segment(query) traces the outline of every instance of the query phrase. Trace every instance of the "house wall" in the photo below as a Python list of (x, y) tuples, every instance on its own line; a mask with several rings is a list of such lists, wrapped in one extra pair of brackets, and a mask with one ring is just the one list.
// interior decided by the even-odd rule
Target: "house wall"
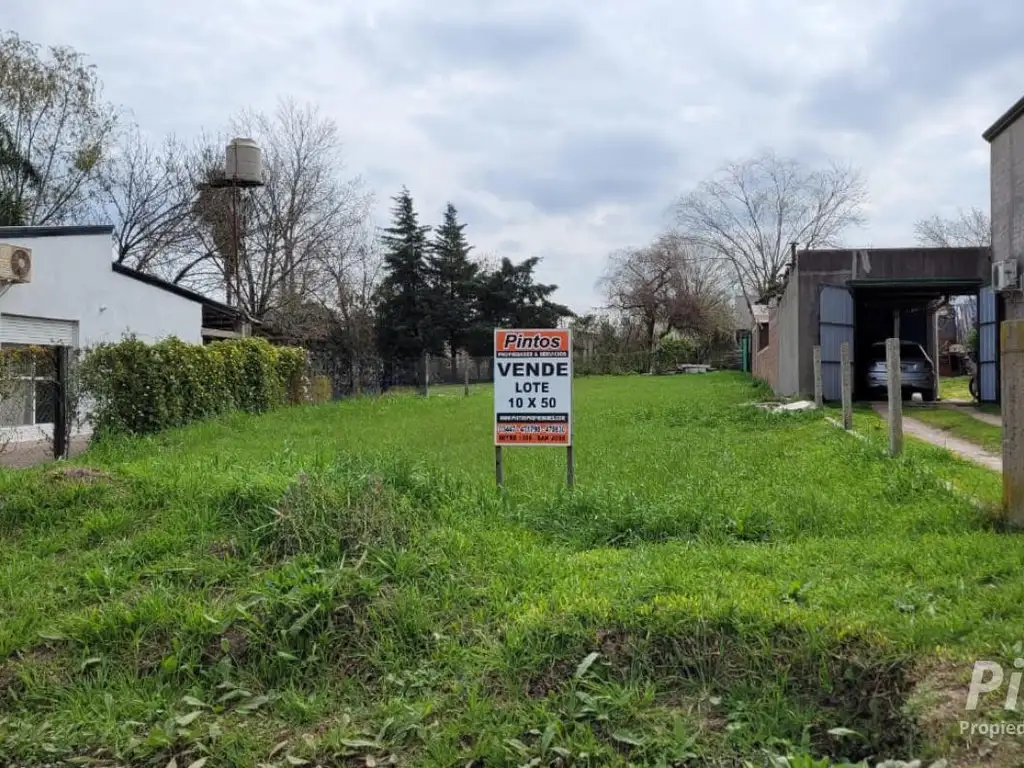
[[(1018, 118), (991, 141), (990, 150), (991, 223), (992, 227), (992, 261), (1013, 259), (1024, 262), (1024, 119)], [(1006, 319), (1024, 319), (1024, 301), (1005, 301)]]
[(77, 321), (79, 346), (86, 347), (105, 341), (116, 341), (129, 332), (148, 342), (173, 335), (192, 343), (201, 343), (201, 304), (113, 272), (111, 268), (112, 247), (110, 232), (100, 234), (44, 237), (10, 238), (0, 237), (0, 241), (31, 248), (33, 256), (33, 270), (31, 283), (13, 285), (0, 299), (0, 324), (4, 314)]
[[(112, 253), (111, 230), (104, 228), (94, 228), (100, 230), (92, 234), (22, 237), (5, 236), (0, 230), (0, 242), (27, 247), (32, 251), (32, 282), (12, 285), (0, 298), (0, 329), (4, 323), (4, 314), (75, 322), (77, 326), (76, 340), (81, 349), (103, 342), (118, 341), (128, 332), (145, 341), (154, 341), (174, 335), (189, 343), (201, 344), (202, 304), (116, 273), (111, 269)], [(0, 428), (0, 436), (15, 441), (37, 440), (52, 433), (52, 424)], [(79, 432), (89, 433), (88, 425)]]
[(800, 345), (800, 324), (801, 310), (804, 306), (799, 291), (799, 280), (790, 279), (776, 309), (776, 340), (778, 359), (777, 384), (775, 390), (778, 394), (785, 396), (794, 396), (801, 392), (799, 370), (802, 353)]

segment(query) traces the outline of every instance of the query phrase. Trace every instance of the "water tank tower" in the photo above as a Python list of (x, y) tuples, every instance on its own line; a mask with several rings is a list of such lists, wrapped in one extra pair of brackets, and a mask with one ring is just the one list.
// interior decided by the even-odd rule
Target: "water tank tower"
[(225, 177), (230, 186), (263, 186), (262, 163), (262, 152), (256, 142), (248, 138), (235, 138), (229, 142), (226, 148)]

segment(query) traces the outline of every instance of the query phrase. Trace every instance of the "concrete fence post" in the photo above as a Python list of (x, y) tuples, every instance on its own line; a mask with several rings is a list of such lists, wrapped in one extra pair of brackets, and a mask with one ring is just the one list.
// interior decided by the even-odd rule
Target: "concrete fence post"
[(1019, 529), (1024, 528), (1024, 319), (1007, 319), (1000, 325), (1000, 397), (1002, 412), (1002, 426), (1003, 502), (1007, 520), (1012, 527)]
[(821, 356), (821, 347), (816, 345), (813, 348), (813, 362), (814, 384), (814, 398), (815, 406), (820, 409), (823, 405), (822, 365)]
[(903, 442), (902, 417), (902, 392), (900, 362), (900, 338), (888, 338), (886, 342), (886, 355), (888, 398), (889, 446), (890, 456), (895, 457), (901, 453)]
[(852, 408), (852, 370), (850, 342), (843, 342), (841, 346), (841, 394), (842, 404), (843, 426), (845, 430), (851, 430), (853, 427)]

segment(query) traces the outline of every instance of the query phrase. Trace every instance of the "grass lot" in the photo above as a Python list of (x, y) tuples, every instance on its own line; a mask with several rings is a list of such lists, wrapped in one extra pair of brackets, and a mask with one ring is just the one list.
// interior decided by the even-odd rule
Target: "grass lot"
[(390, 758), (401, 765), (644, 765), (766, 763), (771, 754), (924, 757), (947, 751), (961, 709), (935, 716), (947, 692), (964, 697), (972, 658), (1006, 658), (1024, 620), (1024, 539), (1000, 533), (990, 514), (944, 484), (991, 502), (999, 497), (998, 477), (922, 444), (894, 462), (884, 458), (884, 433), (873, 414), (857, 413), (860, 442), (811, 413), (772, 415), (741, 404), (761, 394), (741, 375), (581, 379), (576, 382), (577, 491), (563, 490), (563, 454), (555, 448), (507, 450), (505, 494), (494, 490), (490, 391), (439, 390), (428, 401), (408, 396), (287, 409), (262, 417), (240, 415), (153, 438), (99, 446), (75, 463), (99, 472), (0, 472), (0, 764), (35, 765), (78, 756), (81, 764), (186, 765), (205, 757), (208, 765), (382, 764)]
[(1002, 447), (1001, 428), (981, 421), (962, 411), (943, 408), (909, 408), (905, 410), (905, 415), (948, 432), (952, 436), (972, 442), (993, 453), (1001, 453)]
[(941, 399), (952, 399), (972, 401), (973, 399), (969, 389), (969, 382), (970, 376), (947, 377), (941, 377), (939, 381), (939, 394)]

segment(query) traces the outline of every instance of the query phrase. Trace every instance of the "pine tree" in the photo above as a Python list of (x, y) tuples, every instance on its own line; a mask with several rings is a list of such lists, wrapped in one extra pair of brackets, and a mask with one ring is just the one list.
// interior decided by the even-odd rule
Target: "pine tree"
[(551, 301), (550, 297), (558, 289), (557, 285), (536, 283), (533, 273), (540, 261), (539, 257), (531, 257), (517, 264), (504, 257), (496, 270), (481, 275), (478, 281), (478, 319), (469, 335), (472, 355), (489, 355), (493, 347), (493, 328), (555, 328), (562, 318), (573, 317), (574, 313), (566, 306)]
[(429, 269), (427, 258), (429, 226), (419, 225), (412, 198), (407, 188), (403, 187), (401, 193), (393, 198), (392, 225), (385, 229), (381, 240), (385, 250), (385, 276), (379, 289), (377, 306), (378, 344), (383, 359), (392, 364), (404, 365), (415, 364), (425, 353), (438, 349), (437, 334), (432, 322), (433, 312)]
[(441, 338), (447, 344), (453, 378), (456, 377), (456, 358), (458, 350), (466, 347), (467, 337), (476, 317), (477, 275), (479, 267), (468, 259), (472, 248), (467, 241), (464, 232), (466, 225), (459, 223), (456, 207), (449, 202), (446, 208), (442, 225), (436, 229), (429, 258), (434, 308), (433, 322)]

